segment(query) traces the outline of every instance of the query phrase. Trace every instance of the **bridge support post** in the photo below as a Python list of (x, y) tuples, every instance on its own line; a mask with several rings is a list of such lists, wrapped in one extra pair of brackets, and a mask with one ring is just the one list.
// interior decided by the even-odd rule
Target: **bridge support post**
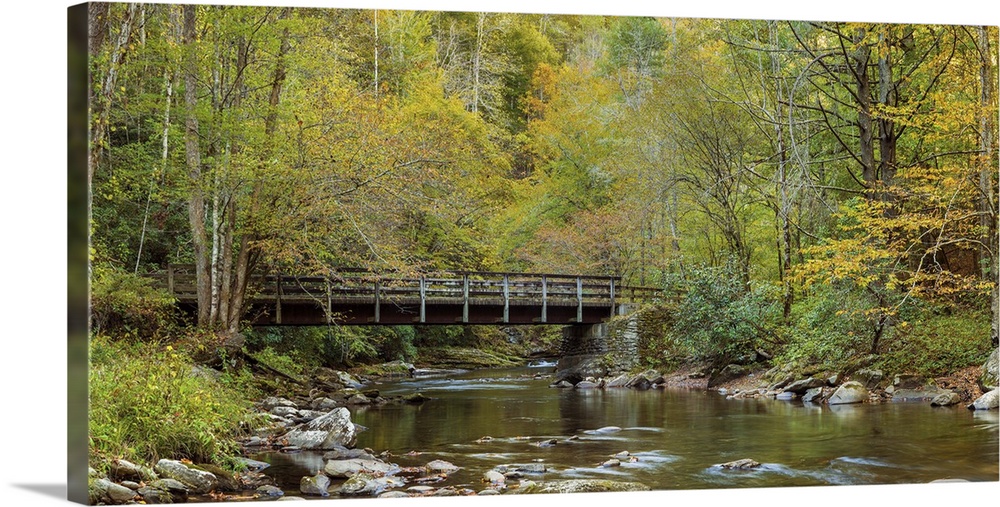
[(582, 282), (582, 278), (578, 276), (576, 279), (577, 291), (577, 315), (576, 322), (581, 323), (583, 320), (583, 297)]
[(380, 300), (381, 284), (380, 279), (376, 278), (374, 284), (374, 294), (375, 306), (374, 323), (380, 323)]
[(419, 323), (426, 323), (426, 281), (425, 277), (421, 274), (419, 281), (419, 288), (420, 304)]
[(174, 270), (173, 265), (168, 263), (167, 268), (167, 278), (168, 290), (171, 294), (175, 294), (174, 287)]
[(463, 274), (463, 300), (462, 323), (469, 323), (469, 274)]
[(611, 277), (610, 282), (609, 288), (610, 306), (610, 317), (614, 317), (616, 313), (615, 296), (615, 279)]
[(507, 274), (503, 274), (503, 298), (504, 302), (503, 315), (503, 322), (508, 324), (509, 320), (509, 301), (510, 297), (509, 288), (509, 277)]
[(332, 286), (331, 281), (329, 276), (325, 279), (326, 285), (326, 296), (327, 304), (326, 308), (327, 324), (331, 324), (333, 320), (332, 311)]
[(275, 317), (276, 321), (276, 324), (281, 324), (282, 316), (281, 298), (282, 294), (282, 280), (280, 274), (276, 276), (276, 313)]
[(547, 321), (547, 279), (546, 275), (542, 275), (542, 300), (541, 319), (541, 323), (546, 323)]

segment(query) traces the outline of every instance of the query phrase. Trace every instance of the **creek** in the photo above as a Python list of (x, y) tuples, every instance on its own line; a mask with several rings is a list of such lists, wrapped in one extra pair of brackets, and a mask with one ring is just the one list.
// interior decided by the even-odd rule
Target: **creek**
[[(897, 403), (830, 406), (768, 399), (728, 399), (716, 392), (668, 388), (644, 390), (613, 388), (601, 390), (549, 388), (552, 366), (544, 363), (539, 367), (485, 370), (423, 376), (371, 385), (386, 396), (420, 392), (431, 399), (419, 405), (396, 404), (351, 409), (353, 421), (367, 428), (358, 438), (357, 447), (392, 453), (387, 460), (402, 466), (419, 466), (440, 458), (463, 468), (432, 487), (462, 486), (481, 491), (483, 473), (501, 464), (543, 463), (547, 471), (524, 477), (538, 482), (559, 479), (604, 479), (639, 482), (656, 490), (831, 485), (912, 484), (944, 479), (997, 482), (1000, 415), (997, 411), (969, 411), (962, 406), (933, 408), (927, 403)], [(282, 489), (297, 493), (299, 479), (323, 467), (322, 452), (274, 453), (253, 456), (273, 465), (264, 472), (273, 475)], [(714, 465), (747, 457), (763, 464), (753, 470), (724, 470)], [(601, 467), (597, 465), (626, 450), (638, 460), (621, 459), (621, 466)]]

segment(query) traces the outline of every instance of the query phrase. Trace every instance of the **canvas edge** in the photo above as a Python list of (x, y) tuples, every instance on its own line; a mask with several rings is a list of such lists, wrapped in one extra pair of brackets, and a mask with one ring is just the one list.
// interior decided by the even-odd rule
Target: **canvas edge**
[(87, 51), (88, 3), (70, 6), (67, 10), (67, 67), (68, 75), (67, 118), (68, 122), (67, 141), (68, 210), (67, 217), (67, 311), (68, 342), (67, 367), (67, 499), (72, 502), (88, 504), (88, 396), (89, 262), (89, 220), (88, 145), (88, 56)]

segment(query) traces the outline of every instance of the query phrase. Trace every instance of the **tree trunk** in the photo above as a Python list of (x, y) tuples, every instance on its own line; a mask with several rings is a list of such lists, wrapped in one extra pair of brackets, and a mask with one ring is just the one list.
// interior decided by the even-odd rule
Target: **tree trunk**
[(863, 40), (865, 36), (865, 30), (859, 28), (852, 39), (858, 46), (851, 56), (853, 63), (852, 72), (855, 79), (858, 104), (858, 117), (857, 122), (859, 137), (859, 150), (862, 167), (863, 181), (869, 189), (873, 188), (877, 180), (872, 119), (872, 108), (871, 85), (868, 73), (871, 49)]
[(983, 279), (993, 283), (991, 294), (991, 343), (996, 347), (1000, 338), (1000, 284), (997, 279), (1000, 274), (1000, 256), (997, 251), (999, 247), (998, 222), (1000, 218), (997, 205), (997, 193), (994, 182), (997, 171), (994, 147), (997, 124), (997, 108), (995, 82), (993, 75), (993, 51), (990, 46), (989, 27), (979, 26), (978, 31), (978, 45), (981, 56), (980, 65), (981, 107), (982, 115), (980, 119), (980, 135), (979, 213), (982, 235), (980, 249), (980, 264)]
[(212, 325), (209, 317), (212, 285), (205, 225), (205, 202), (201, 179), (201, 167), (199, 133), (197, 113), (197, 79), (198, 67), (196, 41), (196, 5), (184, 5), (183, 10), (183, 42), (185, 49), (184, 64), (185, 100), (186, 112), (185, 135), (186, 162), (191, 190), (188, 202), (188, 215), (192, 238), (195, 267), (198, 308), (198, 325), (203, 327)]
[[(109, 119), (111, 99), (114, 89), (117, 84), (118, 72), (132, 36), (132, 27), (138, 5), (133, 3), (128, 5), (121, 22), (119, 32), (112, 50), (103, 81), (98, 88), (91, 85), (91, 90), (99, 88), (99, 95), (91, 97), (90, 107), (92, 112), (90, 140), (90, 150), (88, 164), (88, 182), (92, 181), (93, 174), (103, 154), (104, 140)], [(93, 34), (89, 42), (89, 48), (92, 55), (99, 51), (102, 44), (107, 30), (103, 18), (108, 17), (108, 7), (98, 7), (89, 13), (90, 28), (99, 33)]]
[(783, 287), (783, 318), (787, 321), (790, 317), (792, 305), (794, 301), (794, 290), (792, 285), (790, 273), (792, 262), (792, 245), (790, 217), (792, 205), (789, 190), (787, 171), (789, 163), (785, 142), (784, 115), (783, 106), (786, 100), (781, 75), (781, 63), (778, 58), (777, 48), (778, 44), (775, 22), (768, 22), (769, 42), (772, 49), (769, 53), (771, 72), (773, 77), (775, 94), (773, 127), (777, 144), (777, 166), (779, 200), (778, 204), (781, 223), (781, 238), (779, 242), (781, 248), (780, 277)]

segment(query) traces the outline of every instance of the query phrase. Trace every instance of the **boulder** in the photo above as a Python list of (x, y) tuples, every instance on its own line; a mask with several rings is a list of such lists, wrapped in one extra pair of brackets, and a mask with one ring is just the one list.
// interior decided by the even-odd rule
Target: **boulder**
[[(605, 383), (605, 387), (611, 388), (622, 387), (626, 387), (630, 379), (628, 375), (623, 374), (609, 380)], [(577, 384), (578, 389), (580, 384)]]
[(619, 459), (615, 458), (611, 458), (603, 462), (598, 466), (604, 468), (612, 467), (616, 467), (621, 465), (621, 461)]
[(953, 392), (947, 392), (938, 395), (931, 400), (931, 406), (950, 406), (958, 403), (962, 400), (959, 395)]
[(323, 396), (313, 399), (309, 406), (314, 410), (322, 411), (327, 412), (334, 409), (338, 407), (338, 402), (328, 397)]
[(329, 496), (328, 489), (330, 484), (330, 480), (328, 476), (321, 472), (313, 476), (305, 476), (300, 479), (300, 492), (305, 495), (318, 496), (324, 497)]
[(357, 439), (358, 427), (351, 422), (349, 410), (342, 407), (333, 410), (322, 416), (300, 426), (286, 433), (284, 437), (290, 445), (297, 446), (303, 449), (331, 449), (337, 446), (352, 447)]
[(543, 463), (527, 463), (523, 464), (511, 464), (499, 465), (493, 468), (493, 471), (495, 471), (505, 475), (515, 473), (543, 473), (547, 471), (547, 466)]
[(852, 375), (852, 380), (859, 382), (867, 389), (873, 389), (878, 386), (882, 380), (884, 375), (882, 370), (874, 369), (860, 369)]
[(337, 380), (342, 384), (347, 387), (357, 389), (363, 386), (362, 385), (361, 382), (346, 372), (340, 371), (336, 371)]
[(388, 489), (398, 487), (404, 485), (402, 480), (390, 477), (378, 477), (369, 473), (359, 473), (350, 478), (341, 485), (338, 493), (342, 496), (377, 496)]
[(528, 482), (512, 492), (518, 494), (576, 493), (615, 492), (642, 491), (650, 491), (649, 487), (640, 483), (594, 479), (573, 479), (567, 480), (546, 481), (541, 483)]
[(809, 377), (809, 378), (793, 382), (784, 387), (784, 392), (791, 392), (800, 395), (800, 396), (810, 389), (822, 387), (826, 385), (826, 381), (827, 380), (813, 377)]
[(334, 460), (327, 461), (323, 471), (330, 477), (347, 478), (363, 472), (385, 474), (392, 474), (399, 470), (398, 466), (377, 459), (357, 458)]
[(152, 480), (156, 478), (156, 474), (150, 469), (146, 467), (134, 464), (123, 459), (116, 459), (111, 462), (109, 473), (109, 478), (116, 480), (131, 480), (140, 482)]
[(601, 387), (601, 385), (597, 383), (592, 381), (588, 381), (584, 380), (577, 383), (574, 387), (577, 389), (596, 389)]
[(428, 471), (438, 473), (444, 473), (448, 474), (459, 470), (459, 467), (449, 462), (442, 460), (435, 460), (426, 464), (425, 467)]
[(794, 380), (794, 375), (786, 375), (784, 378), (768, 386), (767, 390), (771, 391), (775, 391), (783, 388), (791, 384)]
[(897, 388), (892, 391), (892, 402), (899, 402), (929, 401), (934, 399), (939, 396), (950, 394), (951, 391), (941, 389), (934, 385), (925, 383), (916, 388)]
[(482, 480), (484, 482), (496, 486), (503, 485), (506, 481), (506, 477), (502, 473), (492, 470), (491, 470), (484, 473)]
[(627, 383), (626, 387), (638, 389), (647, 389), (653, 386), (657, 380), (662, 380), (662, 375), (658, 372), (654, 370), (649, 370), (631, 377)]
[(575, 387), (570, 383), (565, 380), (562, 380), (550, 385), (550, 387), (561, 388), (570, 388)]
[[(152, 481), (148, 486), (159, 491), (166, 492), (172, 501), (163, 503), (183, 503), (187, 501), (190, 490), (187, 486), (174, 479), (165, 478)], [(142, 493), (140, 488), (140, 493), (145, 499), (146, 495)]]
[[(136, 492), (142, 499), (145, 504), (158, 504), (175, 503), (173, 498), (170, 492), (150, 486), (144, 486), (139, 488)], [(186, 501), (186, 497), (184, 500), (180, 500), (178, 503)]]
[(419, 392), (406, 395), (402, 398), (404, 402), (415, 404), (420, 404), (430, 399), (425, 396)]
[(238, 462), (244, 466), (248, 471), (259, 471), (269, 467), (270, 465), (269, 463), (261, 461), (243, 457), (234, 457), (233, 460)]
[(191, 493), (196, 494), (204, 494), (215, 489), (218, 485), (218, 479), (214, 474), (187, 465), (180, 461), (165, 459), (161, 459), (154, 467), (154, 471), (162, 477), (176, 480), (188, 487)]
[(263, 501), (270, 500), (276, 500), (284, 496), (284, 492), (280, 488), (270, 485), (262, 485), (255, 489), (254, 499)]
[(212, 474), (217, 478), (218, 482), (216, 489), (223, 492), (235, 492), (241, 490), (239, 482), (233, 473), (218, 466), (213, 464), (198, 464), (195, 468)]
[(269, 411), (275, 407), (280, 406), (284, 406), (288, 407), (297, 408), (296, 404), (290, 400), (280, 397), (273, 397), (273, 396), (265, 399), (260, 402), (259, 405), (264, 411)]
[(363, 449), (349, 449), (342, 446), (337, 446), (323, 454), (323, 460), (342, 460), (358, 458), (370, 460), (375, 460), (375, 456)]
[(93, 503), (98, 503), (93, 501), (93, 499), (103, 503), (116, 504), (121, 504), (133, 499), (136, 495), (136, 492), (128, 488), (115, 483), (107, 479), (101, 478), (90, 482), (89, 487), (89, 496)]
[(747, 458), (742, 459), (715, 465), (716, 466), (725, 469), (736, 469), (743, 470), (757, 468), (762, 464), (754, 460)]
[(995, 348), (991, 353), (987, 360), (982, 367), (982, 373), (978, 380), (978, 384), (983, 391), (989, 391), (998, 388), (1000, 373), (997, 369), (1000, 369), (1000, 348)]
[(272, 408), (269, 412), (274, 415), (282, 418), (295, 417), (300, 415), (299, 410), (293, 407), (280, 405)]
[(111, 466), (108, 472), (108, 477), (118, 481), (128, 480), (141, 482), (156, 479), (156, 474), (150, 469), (146, 467), (137, 465), (122, 459), (116, 459), (111, 462)]
[(787, 401), (793, 400), (798, 396), (794, 392), (788, 391), (783, 391), (776, 394), (775, 397), (776, 400)]
[(347, 399), (347, 403), (351, 405), (364, 405), (371, 404), (372, 400), (360, 392), (351, 396)]
[(870, 395), (868, 389), (861, 383), (857, 381), (847, 381), (835, 390), (828, 400), (829, 405), (861, 403), (868, 400)]
[(984, 394), (967, 407), (972, 410), (988, 410), (997, 409), (1000, 404), (1000, 389), (994, 389)]
[(807, 390), (802, 396), (802, 401), (809, 403), (817, 403), (821, 401), (823, 396), (823, 387), (817, 387)]

